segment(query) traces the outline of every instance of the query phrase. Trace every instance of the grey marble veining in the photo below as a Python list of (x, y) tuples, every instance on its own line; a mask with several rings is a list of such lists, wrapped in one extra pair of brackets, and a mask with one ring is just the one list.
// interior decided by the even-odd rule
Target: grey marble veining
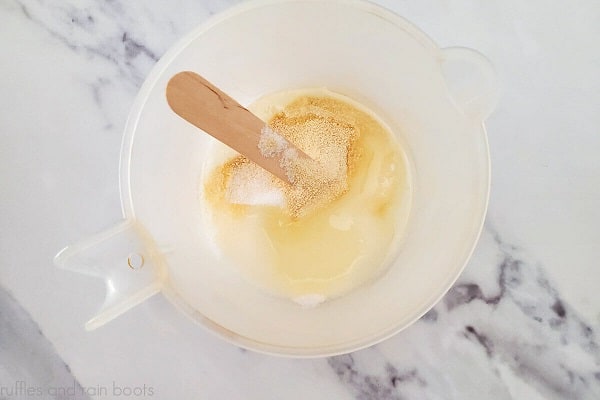
[[(80, 57), (97, 58), (111, 65), (116, 71), (117, 77), (129, 83), (135, 87), (139, 87), (152, 66), (175, 40), (194, 27), (195, 21), (186, 21), (186, 13), (196, 13), (195, 20), (201, 20), (223, 9), (224, 5), (220, 2), (205, 2), (180, 4), (181, 9), (175, 5), (169, 6), (149, 7), (141, 3), (114, 1), (97, 2), (89, 0), (75, 3), (57, 2), (50, 4), (40, 0), (8, 0), (14, 3), (16, 8), (27, 18)], [(160, 30), (160, 35), (152, 34)]]
[[(157, 55), (143, 44), (128, 35), (125, 27), (113, 23), (113, 18), (119, 11), (121, 4), (111, 2), (103, 3), (98, 9), (88, 10), (83, 10), (67, 4), (54, 8), (51, 13), (38, 2), (16, 1), (23, 15), (43, 29), (54, 38), (80, 56), (101, 58), (101, 60), (111, 64), (117, 69), (122, 78), (130, 81), (138, 87), (144, 79), (144, 71), (139, 68), (150, 68), (158, 59)], [(98, 31), (103, 33), (101, 39), (97, 35)]]
[[(429, 335), (445, 335), (446, 347), (440, 358), (466, 347), (477, 353), (480, 363), (477, 368), (486, 368), (495, 390), (486, 397), (492, 399), (512, 399), (503, 382), (508, 374), (528, 384), (548, 399), (600, 399), (600, 351), (595, 330), (564, 301), (544, 272), (544, 267), (529, 258), (519, 249), (502, 241), (497, 232), (487, 229), (482, 240), (493, 244), (496, 248), (494, 273), (484, 278), (495, 280), (495, 287), (486, 294), (477, 282), (463, 277), (453, 286), (440, 303), (417, 323), (418, 329)], [(368, 368), (360, 367), (363, 358), (372, 359), (379, 346), (353, 354), (329, 358), (328, 362), (343, 384), (348, 385), (356, 399), (408, 399), (417, 394), (426, 399), (461, 398), (451, 394), (452, 390), (443, 383), (451, 366), (441, 361), (439, 368), (426, 364), (426, 370), (421, 370), (418, 362), (413, 366), (397, 366), (394, 361), (381, 354), (375, 368), (367, 362)], [(468, 373), (474, 377), (473, 385), (478, 385), (478, 372), (472, 371)], [(405, 344), (398, 340), (399, 347)]]
[(0, 400), (36, 398), (65, 398), (58, 392), (70, 390), (73, 395), (68, 398), (80, 400), (90, 399), (77, 380), (72, 374), (70, 368), (58, 354), (53, 346), (30, 316), (4, 288), (0, 287)]
[[(100, 64), (103, 72), (90, 74), (82, 73), (77, 77), (88, 87), (97, 107), (106, 117), (105, 128), (119, 131), (123, 128), (105, 108), (111, 107), (112, 98), (116, 87), (125, 88), (130, 95), (134, 95), (150, 70), (171, 44), (205, 18), (224, 8), (219, 2), (212, 3), (189, 3), (182, 6), (196, 18), (188, 20), (185, 15), (176, 7), (166, 5), (159, 7), (147, 7), (140, 3), (113, 1), (101, 2), (85, 1), (74, 4), (66, 2), (57, 2), (50, 4), (40, 0), (9, 0), (7, 7), (10, 12), (23, 16), (46, 34), (70, 50), (74, 57), (86, 59), (93, 65), (92, 70), (97, 70)], [(159, 35), (153, 34), (158, 30), (162, 33)]]

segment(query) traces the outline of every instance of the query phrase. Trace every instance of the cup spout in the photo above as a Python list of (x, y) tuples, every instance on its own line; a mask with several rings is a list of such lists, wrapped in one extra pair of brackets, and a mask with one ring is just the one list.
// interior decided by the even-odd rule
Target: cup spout
[(94, 330), (139, 304), (153, 295), (160, 292), (165, 275), (164, 262), (153, 241), (142, 225), (134, 220), (125, 220), (111, 228), (73, 245), (66, 247), (55, 256), (54, 263), (58, 267), (87, 275), (96, 277), (104, 280), (106, 285), (106, 297), (98, 313), (85, 324), (86, 330)]

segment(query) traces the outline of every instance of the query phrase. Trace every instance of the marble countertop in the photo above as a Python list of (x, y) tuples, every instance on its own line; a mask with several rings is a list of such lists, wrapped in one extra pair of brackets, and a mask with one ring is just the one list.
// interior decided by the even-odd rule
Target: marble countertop
[(483, 235), (464, 273), (442, 301), (413, 326), (378, 345), (351, 354), (321, 359), (284, 359), (243, 351), (198, 328), (158, 295), (97, 331), (86, 332), (81, 325), (94, 313), (104, 294), (103, 282), (54, 268), (52, 258), (63, 246), (108, 227), (121, 218), (118, 183), (118, 166), (122, 129), (136, 93), (152, 66), (177, 39), (213, 14), (236, 3), (231, 0), (189, 1), (82, 1), (1, 0), (0, 5), (0, 183), (0, 399), (57, 398), (99, 398), (300, 399), (600, 399), (600, 153), (600, 6), (596, 0), (577, 0), (572, 2), (435, 0), (378, 2), (412, 21), (443, 47), (459, 45), (475, 48), (489, 57), (497, 68), (504, 89), (500, 103), (487, 122), (493, 169), (491, 200)]

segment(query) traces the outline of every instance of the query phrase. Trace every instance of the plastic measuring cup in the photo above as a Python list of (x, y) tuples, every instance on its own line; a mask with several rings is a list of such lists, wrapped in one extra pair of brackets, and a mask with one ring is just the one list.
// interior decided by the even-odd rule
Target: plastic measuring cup
[[(124, 219), (113, 228), (67, 248), (56, 256), (56, 265), (100, 277), (107, 281), (107, 296), (100, 312), (85, 325), (92, 330), (159, 292), (192, 319), (235, 344), (258, 351), (289, 356), (322, 356), (347, 352), (376, 343), (410, 325), (432, 307), (454, 283), (467, 262), (479, 236), (486, 212), (490, 182), (489, 152), (483, 121), (495, 106), (497, 93), (495, 75), (489, 62), (477, 52), (462, 48), (439, 49), (426, 35), (404, 19), (383, 8), (361, 1), (255, 1), (240, 5), (214, 17), (185, 37), (161, 58), (141, 88), (125, 128), (121, 157), (120, 182)], [(166, 82), (173, 74), (185, 70), (197, 71), (245, 105), (267, 93), (293, 88), (324, 87), (345, 95), (371, 108), (390, 126), (408, 154), (413, 182), (413, 204), (405, 235), (389, 262), (389, 269), (375, 281), (312, 309), (304, 309), (289, 300), (276, 298), (247, 283), (217, 252), (209, 237), (200, 199), (206, 156), (213, 139), (198, 132), (169, 110), (165, 97)]]

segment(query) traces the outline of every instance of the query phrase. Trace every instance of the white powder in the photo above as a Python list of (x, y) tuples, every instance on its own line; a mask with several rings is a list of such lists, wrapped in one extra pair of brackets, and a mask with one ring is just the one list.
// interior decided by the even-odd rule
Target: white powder
[(298, 160), (298, 153), (296, 149), (292, 148), (286, 148), (283, 152), (280, 161), (280, 166), (283, 168), (290, 183), (295, 183), (297, 177), (293, 167)]
[(229, 203), (247, 205), (266, 205), (282, 207), (285, 205), (285, 197), (283, 191), (270, 173), (253, 163), (246, 163), (237, 167), (231, 176), (227, 185), (226, 198)]
[(274, 131), (267, 125), (264, 125), (261, 130), (261, 134), (259, 140), (258, 146), (263, 156), (270, 158), (277, 156), (289, 147), (289, 143), (285, 138)]
[(293, 301), (305, 308), (312, 308), (317, 306), (322, 303), (327, 299), (326, 296), (319, 294), (308, 294), (300, 296), (294, 298)]

